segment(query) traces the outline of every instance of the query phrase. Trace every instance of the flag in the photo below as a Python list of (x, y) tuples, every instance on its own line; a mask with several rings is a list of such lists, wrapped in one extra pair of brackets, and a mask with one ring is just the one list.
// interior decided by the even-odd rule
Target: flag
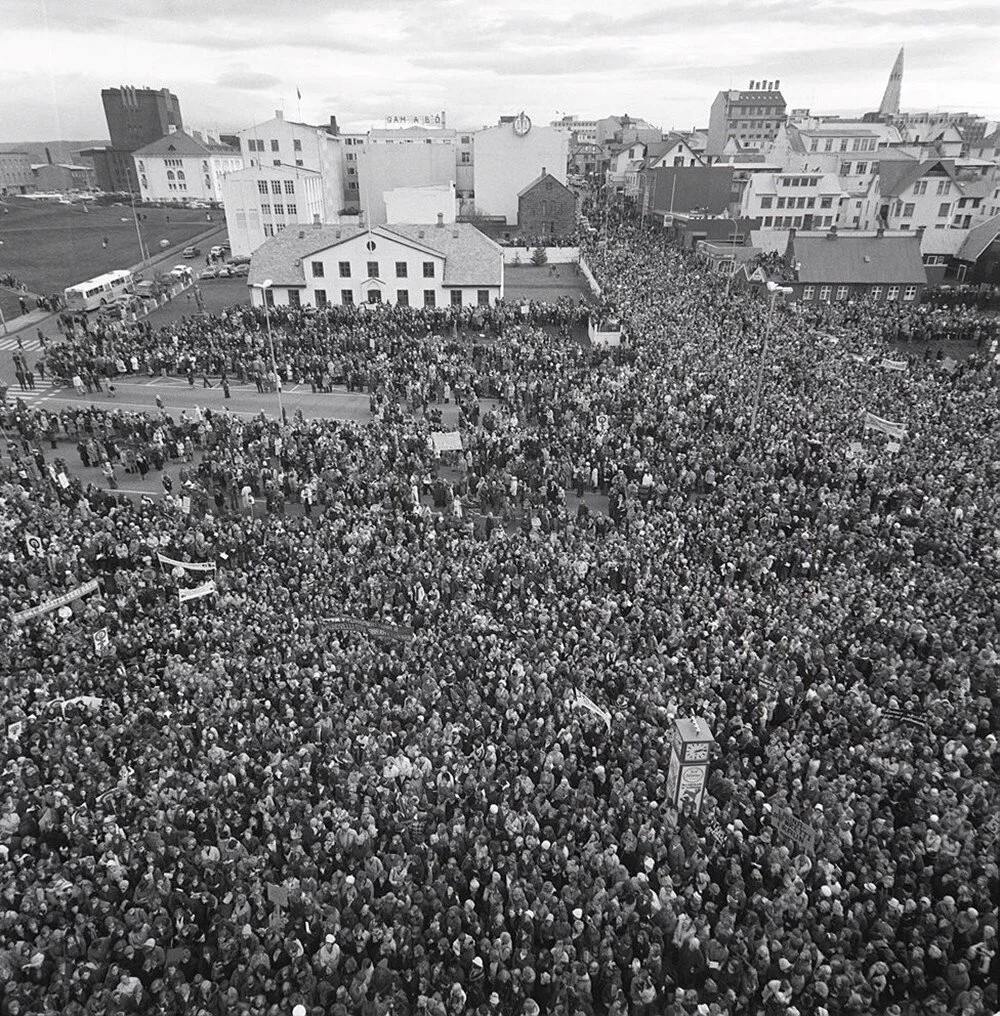
[(603, 720), (607, 726), (609, 733), (611, 728), (611, 716), (610, 712), (601, 708), (586, 695), (578, 691), (575, 700), (573, 704), (577, 707), (586, 709)]
[(301, 92), (299, 87), (297, 85), (297, 98), (300, 102), (301, 100)]

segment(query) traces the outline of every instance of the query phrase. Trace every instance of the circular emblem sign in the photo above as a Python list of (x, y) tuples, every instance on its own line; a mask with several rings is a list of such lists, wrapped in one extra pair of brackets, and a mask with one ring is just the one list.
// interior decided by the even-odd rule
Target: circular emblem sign
[(530, 118), (522, 111), (513, 121), (513, 129), (516, 135), (521, 136), (527, 135), (532, 126)]

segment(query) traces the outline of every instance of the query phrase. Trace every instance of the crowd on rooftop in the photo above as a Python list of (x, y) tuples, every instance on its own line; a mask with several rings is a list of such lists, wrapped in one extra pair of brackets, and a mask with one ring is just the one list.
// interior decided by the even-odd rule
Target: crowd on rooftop
[[(0, 465), (0, 669), (7, 725), (0, 790), (0, 1016), (115, 1013), (297, 1015), (766, 1016), (985, 1014), (997, 1010), (1000, 503), (995, 325), (967, 310), (886, 313), (858, 305), (814, 315), (726, 291), (690, 256), (612, 212), (605, 241), (588, 241), (586, 256), (604, 291), (598, 314), (621, 322), (623, 345), (590, 347), (565, 334), (583, 312), (575, 305), (472, 309), (465, 320), (419, 310), (280, 312), (271, 316), (280, 376), (368, 392), (371, 422), (101, 408), (3, 409), (7, 453)], [(68, 336), (46, 351), (50, 373), (191, 372), (249, 378), (269, 372), (266, 328), (258, 312), (243, 308), (155, 332), (140, 328)], [(667, 783), (674, 720), (698, 716), (715, 737), (703, 801), (675, 808)], [(182, 482), (141, 501), (77, 478), (85, 465), (154, 471), (174, 462)], [(908, 330), (982, 332), (979, 348), (951, 368), (888, 344)], [(100, 587), (51, 612), (15, 621), (14, 615), (95, 580)], [(430, 433), (457, 427), (463, 450), (437, 456)], [(866, 411), (904, 428), (889, 436), (866, 425)], [(811, 830), (812, 846), (788, 837), (789, 816)], [(575, 704), (580, 692), (609, 714), (608, 722)], [(179, 602), (210, 577), (215, 591)]]

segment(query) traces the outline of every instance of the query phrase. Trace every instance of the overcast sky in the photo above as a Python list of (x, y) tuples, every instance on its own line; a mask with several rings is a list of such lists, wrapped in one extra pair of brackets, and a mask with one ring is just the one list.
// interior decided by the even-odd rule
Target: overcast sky
[(750, 79), (779, 79), (788, 106), (853, 113), (876, 108), (900, 44), (906, 46), (902, 107), (969, 109), (1000, 120), (1000, 23), (996, 0), (855, 0), (639, 0), (543, 2), (536, 0), (325, 0), (3, 0), (3, 59), (0, 63), (0, 141), (106, 138), (100, 89), (112, 85), (167, 86), (179, 96), (185, 126), (229, 131), (269, 118), (278, 107), (290, 118), (322, 123), (332, 113), (349, 130), (380, 125), (387, 114), (446, 111), (449, 126), (473, 127), (496, 122), (498, 115), (524, 110), (539, 124), (567, 112), (589, 117), (628, 112), (668, 129), (707, 125), (710, 104), (719, 88), (746, 87)]

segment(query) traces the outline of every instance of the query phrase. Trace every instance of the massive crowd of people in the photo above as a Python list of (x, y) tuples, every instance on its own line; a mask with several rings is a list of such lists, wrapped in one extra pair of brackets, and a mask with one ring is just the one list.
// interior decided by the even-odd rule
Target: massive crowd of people
[[(281, 312), (272, 316), (281, 376), (370, 392), (368, 424), (210, 412), (137, 414), (113, 407), (4, 412), (7, 451), (0, 472), (2, 678), (7, 726), (0, 803), (0, 1016), (31, 1014), (503, 1014), (593, 1016), (988, 1014), (997, 1008), (998, 675), (1000, 464), (993, 322), (977, 318), (984, 346), (956, 366), (888, 349), (896, 328), (939, 326), (856, 307), (815, 315), (779, 306), (770, 325), (756, 296), (725, 292), (685, 253), (612, 214), (606, 242), (588, 242), (587, 258), (604, 291), (600, 314), (622, 321), (624, 345), (592, 348), (561, 333), (581, 313), (576, 306), (476, 309), (464, 320), (417, 310)], [(50, 372), (188, 371), (251, 378), (269, 370), (262, 319), (247, 308), (154, 333), (140, 329), (67, 337), (48, 351)], [(702, 807), (674, 808), (667, 785), (673, 722), (697, 716), (716, 738)], [(146, 472), (181, 462), (181, 485), (142, 501), (78, 480), (78, 462)], [(429, 436), (457, 406), (463, 450), (436, 457)], [(95, 579), (100, 587), (36, 618), (13, 616)], [(790, 838), (788, 817), (800, 820), (813, 838)], [(583, 692), (610, 720), (574, 705)]]

